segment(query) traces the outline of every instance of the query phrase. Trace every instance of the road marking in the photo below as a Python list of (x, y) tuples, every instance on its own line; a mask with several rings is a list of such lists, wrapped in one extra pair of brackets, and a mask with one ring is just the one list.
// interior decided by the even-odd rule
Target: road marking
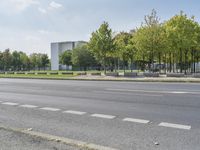
[(199, 94), (199, 92), (191, 91), (162, 91), (156, 90), (158, 91), (145, 90), (141, 90), (127, 89), (104, 89), (107, 91), (111, 91), (126, 92), (132, 92), (147, 93), (153, 93), (168, 94)]
[(165, 127), (176, 128), (181, 129), (190, 130), (191, 128), (191, 126), (179, 124), (168, 123), (166, 122), (162, 122), (158, 125), (161, 126)]
[(185, 94), (189, 92), (178, 91), (174, 91), (170, 93), (177, 94)]
[(67, 111), (62, 112), (65, 113), (74, 114), (77, 115), (83, 115), (87, 113), (85, 112), (77, 111), (69, 110)]
[(39, 106), (25, 104), (26, 105), (20, 105), (19, 107), (32, 108), (37, 108)]
[(48, 107), (42, 107), (44, 108), (39, 108), (43, 110), (54, 111), (59, 111), (61, 109)]
[(146, 124), (150, 122), (149, 120), (138, 119), (134, 118), (124, 118), (123, 121), (130, 122), (141, 123)]
[[(122, 94), (127, 95), (142, 96), (145, 96), (150, 97), (148, 96), (155, 97), (162, 97), (163, 96), (162, 93), (158, 94), (149, 94), (139, 93), (135, 93), (131, 92), (133, 93), (120, 93), (122, 96)], [(116, 92), (114, 91), (93, 91), (92, 92), (96, 93), (100, 93), (103, 94), (101, 93), (110, 94), (116, 94)]]
[(93, 114), (90, 116), (95, 117), (108, 119), (113, 119), (117, 116), (108, 115), (102, 114)]
[(14, 106), (18, 105), (18, 103), (6, 102), (2, 103), (4, 105), (9, 105)]

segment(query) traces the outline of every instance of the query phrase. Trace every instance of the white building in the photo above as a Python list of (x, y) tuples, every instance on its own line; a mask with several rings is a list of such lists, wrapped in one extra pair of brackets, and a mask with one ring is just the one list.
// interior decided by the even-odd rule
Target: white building
[[(51, 43), (51, 70), (58, 70), (63, 69), (63, 65), (60, 65), (59, 62), (59, 55), (63, 53), (63, 52), (68, 50), (72, 50), (79, 45), (86, 44), (86, 42), (82, 41), (69, 41), (65, 42), (61, 42)], [(67, 69), (72, 69), (70, 68), (72, 67), (68, 66), (69, 68)]]

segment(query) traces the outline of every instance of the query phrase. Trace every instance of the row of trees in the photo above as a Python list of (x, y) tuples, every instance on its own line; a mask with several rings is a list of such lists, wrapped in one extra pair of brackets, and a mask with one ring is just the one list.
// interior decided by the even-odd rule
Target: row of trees
[(75, 48), (72, 50), (68, 50), (62, 53), (59, 58), (61, 64), (68, 66), (73, 66), (73, 70), (83, 70), (85, 71), (89, 69), (98, 69), (94, 67), (97, 67), (99, 65), (95, 59), (94, 56), (90, 50), (89, 50), (87, 45), (79, 45), (79, 46)]
[(196, 72), (195, 68), (195, 64), (199, 63), (200, 57), (200, 27), (199, 23), (195, 21), (194, 17), (189, 17), (181, 11), (179, 14), (164, 22), (160, 22), (160, 19), (158, 18), (155, 10), (152, 10), (152, 14), (145, 16), (145, 20), (140, 27), (134, 30), (127, 32), (114, 33), (107, 22), (105, 22), (101, 25), (99, 29), (92, 33), (88, 46), (90, 50), (96, 61), (102, 65), (105, 71), (109, 68), (117, 70), (116, 69), (122, 61), (124, 72), (127, 66), (132, 66), (129, 68), (133, 68), (133, 64), (137, 66), (138, 69), (151, 71), (178, 72)]
[(15, 51), (12, 52), (8, 49), (4, 50), (6, 51), (0, 52), (0, 70), (5, 71), (9, 71), (11, 70), (16, 71), (20, 71), (35, 70), (46, 69), (47, 66), (49, 66), (49, 59), (47, 54), (34, 53), (29, 56), (25, 53), (20, 51), (21, 52)]

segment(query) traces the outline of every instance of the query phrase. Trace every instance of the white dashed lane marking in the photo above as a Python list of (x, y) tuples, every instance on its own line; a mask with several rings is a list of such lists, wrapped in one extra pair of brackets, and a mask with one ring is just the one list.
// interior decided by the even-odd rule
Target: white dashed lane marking
[(77, 115), (83, 115), (87, 113), (85, 112), (77, 111), (69, 110), (67, 111), (62, 112), (65, 113), (74, 114)]
[(134, 118), (124, 118), (123, 121), (130, 122), (141, 123), (146, 124), (150, 122), (149, 120), (138, 119)]
[[(191, 129), (191, 126), (188, 125), (178, 124), (163, 122), (161, 122), (161, 123), (157, 125), (160, 126), (164, 127), (180, 129), (189, 130)], [(8, 102), (4, 102), (0, 101), (1, 104), (6, 105), (15, 106), (19, 105), (19, 107), (30, 108), (37, 108), (39, 107), (38, 106), (26, 104), (22, 105), (17, 104), (19, 103)], [(134, 118), (125, 118), (121, 121), (128, 122), (132, 122), (144, 124), (147, 124), (151, 121), (147, 120), (140, 119)], [(112, 119), (116, 118), (116, 116), (103, 114), (99, 114), (95, 113), (96, 114), (92, 114), (89, 116), (94, 117), (108, 119)], [(66, 110), (68, 111), (63, 111), (63, 113), (73, 114), (78, 115), (83, 115), (87, 113), (87, 112), (78, 111), (72, 110)], [(55, 111), (59, 111), (62, 110), (58, 108), (46, 107), (41, 107), (43, 108), (39, 108), (39, 109), (43, 110), (52, 111), (57, 112)], [(178, 91), (177, 93), (179, 93)], [(181, 91), (180, 93), (182, 93)]]
[(48, 107), (44, 107), (39, 109), (50, 111), (59, 111), (61, 109)]
[(101, 114), (93, 114), (90, 116), (100, 118), (110, 119), (114, 119), (116, 116), (109, 115)]
[(32, 108), (37, 108), (39, 106), (25, 104), (26, 105), (20, 105), (19, 107)]
[(189, 92), (178, 91), (174, 91), (170, 93), (177, 94), (187, 94)]
[(172, 128), (176, 128), (181, 129), (190, 130), (191, 128), (191, 126), (179, 124), (168, 123), (166, 122), (162, 122), (158, 125), (160, 126)]
[(18, 105), (18, 103), (6, 102), (2, 103), (4, 105), (9, 105), (14, 106)]

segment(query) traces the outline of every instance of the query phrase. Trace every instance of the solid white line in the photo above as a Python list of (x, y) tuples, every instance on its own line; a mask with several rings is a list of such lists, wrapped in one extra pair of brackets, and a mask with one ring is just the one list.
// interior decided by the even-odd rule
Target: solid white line
[(6, 102), (2, 103), (4, 105), (9, 105), (14, 106), (18, 105), (18, 103)]
[(199, 92), (189, 91), (158, 91), (160, 90), (156, 91), (146, 90), (141, 90), (127, 89), (104, 89), (107, 91), (112, 91), (127, 92), (133, 92), (148, 93), (154, 93), (167, 94), (171, 94), (169, 93), (174, 94), (199, 94)]
[(77, 111), (69, 110), (67, 111), (62, 112), (65, 113), (74, 114), (77, 115), (83, 115), (87, 113), (85, 112)]
[(61, 109), (48, 107), (42, 107), (44, 108), (39, 108), (43, 110), (54, 111), (59, 111)]
[(108, 115), (102, 114), (93, 114), (90, 116), (95, 117), (108, 119), (113, 119), (117, 116)]
[(131, 122), (140, 123), (146, 124), (150, 122), (149, 120), (138, 119), (134, 118), (124, 118), (123, 121)]
[(26, 105), (20, 105), (19, 107), (32, 108), (37, 108), (39, 106), (25, 104)]
[(161, 126), (165, 127), (176, 128), (181, 129), (190, 130), (191, 128), (191, 126), (179, 124), (168, 123), (166, 122), (162, 122), (158, 125)]

